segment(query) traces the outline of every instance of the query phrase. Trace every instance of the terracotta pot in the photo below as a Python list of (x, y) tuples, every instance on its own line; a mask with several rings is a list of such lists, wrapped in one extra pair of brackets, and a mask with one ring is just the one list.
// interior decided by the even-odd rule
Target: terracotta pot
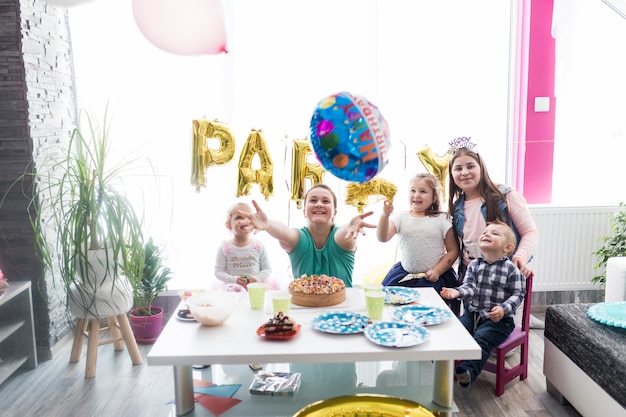
[(130, 311), (130, 322), (135, 338), (138, 343), (154, 343), (160, 334), (163, 324), (163, 310), (161, 307), (153, 306), (149, 308), (153, 314), (149, 316), (142, 315), (143, 308), (136, 308)]

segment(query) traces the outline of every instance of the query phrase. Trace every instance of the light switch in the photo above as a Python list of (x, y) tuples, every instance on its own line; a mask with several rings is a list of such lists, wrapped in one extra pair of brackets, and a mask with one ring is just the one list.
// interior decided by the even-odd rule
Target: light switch
[(534, 110), (536, 112), (549, 112), (550, 110), (550, 97), (535, 97)]

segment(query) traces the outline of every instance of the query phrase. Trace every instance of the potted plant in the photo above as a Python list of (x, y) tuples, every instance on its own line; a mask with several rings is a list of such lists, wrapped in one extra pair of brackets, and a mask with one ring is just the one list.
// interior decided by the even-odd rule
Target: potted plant
[(152, 305), (155, 298), (166, 289), (166, 284), (172, 277), (170, 268), (163, 265), (165, 258), (160, 247), (155, 244), (151, 237), (145, 244), (142, 252), (137, 254), (136, 258), (129, 261), (129, 269), (125, 272), (133, 284), (134, 306), (130, 313), (130, 323), (138, 343), (150, 343), (155, 342), (161, 331), (163, 322), (163, 311), (161, 307)]
[(591, 278), (592, 282), (601, 286), (605, 286), (606, 282), (606, 266), (610, 257), (617, 257), (626, 256), (626, 205), (620, 202), (620, 210), (612, 214), (610, 218), (612, 235), (601, 237), (602, 244), (597, 250), (592, 253), (598, 258), (598, 262), (595, 266), (595, 269), (600, 269), (602, 273)]
[(99, 124), (95, 117), (84, 111), (79, 112), (78, 125), (73, 131), (66, 148), (60, 148), (38, 164), (36, 173), (27, 173), (34, 177), (34, 191), (29, 208), (36, 246), (45, 270), (52, 275), (54, 284), (60, 283), (65, 287), (66, 304), (75, 317), (105, 317), (129, 311), (132, 306), (132, 284), (123, 274), (126, 261), (143, 249), (142, 221), (124, 192), (125, 167), (132, 161), (126, 160), (109, 167), (109, 118), (105, 109), (103, 124)]

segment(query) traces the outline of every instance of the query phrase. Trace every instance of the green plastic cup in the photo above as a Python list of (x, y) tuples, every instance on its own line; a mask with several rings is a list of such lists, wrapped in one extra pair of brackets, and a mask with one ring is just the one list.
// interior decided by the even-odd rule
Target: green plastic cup
[(256, 310), (264, 308), (265, 301), (266, 285), (262, 282), (254, 282), (248, 284), (247, 287), (250, 305), (251, 308)]
[(273, 310), (275, 315), (279, 312), (283, 312), (286, 315), (290, 313), (291, 301), (291, 294), (286, 292), (279, 292), (272, 295)]
[(385, 293), (382, 291), (367, 291), (365, 294), (367, 311), (369, 318), (375, 320), (381, 319), (383, 315), (383, 310), (385, 299)]

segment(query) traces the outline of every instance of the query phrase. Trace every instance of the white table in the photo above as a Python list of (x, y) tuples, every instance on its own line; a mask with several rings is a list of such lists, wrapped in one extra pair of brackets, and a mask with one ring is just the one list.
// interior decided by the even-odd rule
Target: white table
[[(363, 291), (351, 287), (347, 292), (347, 301), (338, 307), (310, 308), (292, 307), (290, 316), (303, 327), (297, 336), (287, 341), (266, 340), (256, 334), (257, 328), (271, 316), (266, 310), (250, 310), (247, 298), (242, 301), (241, 308), (221, 326), (207, 327), (194, 322), (183, 322), (174, 318), (170, 320), (147, 356), (148, 366), (174, 366), (176, 415), (183, 415), (191, 412), (194, 408), (192, 364), (306, 363), (366, 362), (371, 361), (408, 361), (409, 365), (423, 361), (434, 361), (433, 389), (432, 402), (445, 412), (453, 408), (454, 359), (478, 359), (482, 355), (479, 346), (456, 318), (434, 326), (429, 326), (430, 338), (422, 344), (405, 348), (389, 348), (372, 343), (361, 334), (339, 335), (323, 333), (312, 328), (311, 320), (323, 311), (344, 310), (366, 314)], [(432, 288), (420, 288), (420, 304), (447, 308), (444, 302)], [(391, 320), (393, 306), (385, 306), (383, 320)], [(259, 407), (268, 403), (260, 398)], [(414, 381), (407, 380), (407, 386), (411, 387)]]

